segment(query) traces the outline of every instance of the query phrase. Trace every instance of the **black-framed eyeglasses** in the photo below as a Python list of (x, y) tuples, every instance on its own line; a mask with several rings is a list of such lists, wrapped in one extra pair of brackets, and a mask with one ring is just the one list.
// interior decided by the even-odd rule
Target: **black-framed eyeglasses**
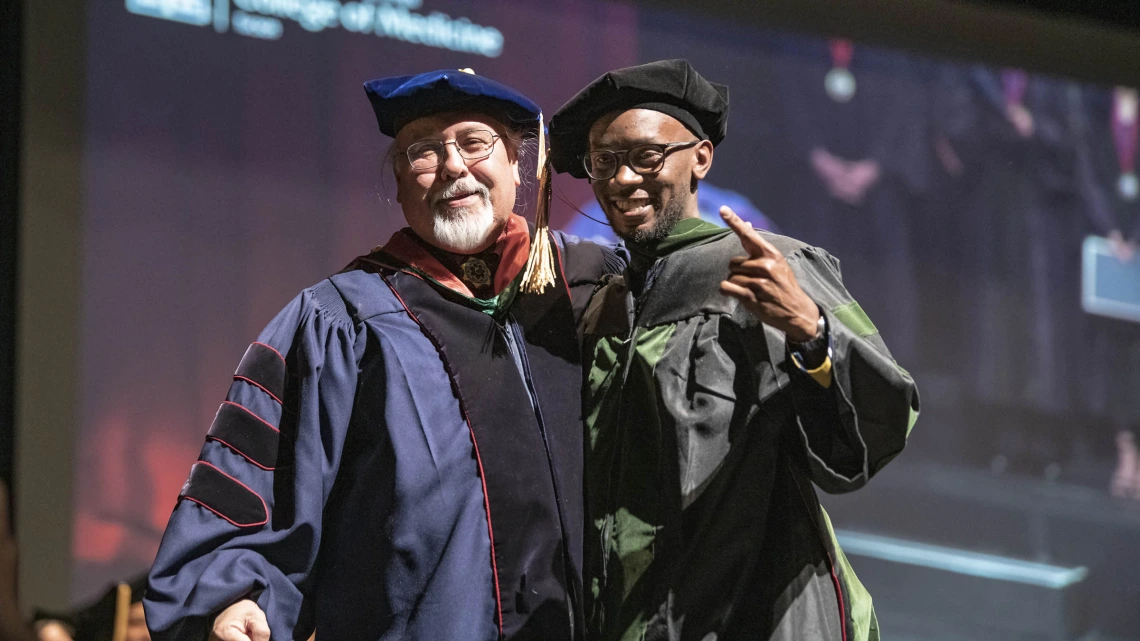
[(637, 145), (625, 150), (606, 150), (592, 151), (582, 156), (583, 165), (589, 177), (595, 180), (607, 180), (614, 177), (622, 164), (627, 164), (636, 174), (643, 175), (655, 173), (662, 170), (667, 154), (674, 150), (684, 149), (699, 144), (701, 140), (684, 142), (656, 143)]
[(450, 141), (432, 140), (424, 140), (413, 143), (404, 151), (413, 170), (425, 170), (434, 168), (445, 162), (447, 157), (447, 145), (454, 145), (462, 158), (466, 161), (480, 160), (491, 155), (499, 136), (488, 130), (477, 129), (460, 133), (455, 140)]

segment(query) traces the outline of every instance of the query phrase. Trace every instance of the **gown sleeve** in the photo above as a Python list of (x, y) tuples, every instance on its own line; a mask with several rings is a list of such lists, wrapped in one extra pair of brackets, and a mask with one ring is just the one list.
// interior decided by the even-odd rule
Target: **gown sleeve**
[(874, 325), (843, 286), (837, 260), (819, 248), (805, 247), (788, 259), (803, 290), (824, 310), (829, 331), (832, 384), (826, 389), (798, 368), (790, 365), (791, 392), (798, 428), (798, 442), (805, 454), (812, 479), (822, 490), (833, 494), (859, 489), (880, 469), (903, 449), (919, 413), (919, 399), (916, 386), (909, 373), (895, 362)]
[(306, 639), (312, 626), (311, 579), (321, 537), (322, 512), (336, 476), (353, 407), (362, 340), (333, 285), (326, 281), (300, 294), (268, 326), (242, 357), (226, 398), (219, 409), (200, 454), (182, 488), (153, 565), (144, 602), (148, 625), (156, 641), (205, 639), (219, 611), (244, 598), (254, 599), (265, 613), (274, 639)]

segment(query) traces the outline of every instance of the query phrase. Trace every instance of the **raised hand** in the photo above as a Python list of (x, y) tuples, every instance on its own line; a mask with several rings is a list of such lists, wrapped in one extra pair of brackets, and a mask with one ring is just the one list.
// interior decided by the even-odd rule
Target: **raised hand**
[(802, 289), (782, 253), (728, 207), (721, 207), (720, 215), (739, 238), (748, 256), (734, 257), (730, 261), (728, 278), (720, 283), (720, 292), (738, 299), (761, 322), (785, 333), (789, 341), (803, 342), (816, 337), (820, 309)]
[(244, 599), (228, 607), (216, 617), (210, 636), (208, 641), (270, 641), (270, 631), (265, 614), (255, 602), (248, 599)]

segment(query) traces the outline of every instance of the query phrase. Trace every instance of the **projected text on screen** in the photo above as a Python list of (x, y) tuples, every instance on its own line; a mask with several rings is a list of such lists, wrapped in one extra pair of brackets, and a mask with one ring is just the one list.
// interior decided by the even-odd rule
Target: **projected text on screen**
[(501, 54), (504, 42), (502, 32), (495, 27), (478, 24), (465, 17), (454, 17), (439, 11), (423, 12), (423, 0), (369, 0), (358, 2), (342, 2), (338, 0), (125, 0), (129, 13), (202, 27), (212, 25), (219, 32), (232, 32), (243, 36), (274, 40), (281, 38), (285, 31), (285, 22), (294, 22), (307, 32), (314, 32), (339, 28), (352, 32), (399, 40), (420, 45), (494, 58)]

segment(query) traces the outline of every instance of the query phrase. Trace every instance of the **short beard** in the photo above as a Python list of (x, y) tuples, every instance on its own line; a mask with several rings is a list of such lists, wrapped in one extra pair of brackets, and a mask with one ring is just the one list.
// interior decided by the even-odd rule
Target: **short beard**
[(684, 215), (684, 205), (675, 198), (668, 200), (660, 210), (652, 225), (646, 229), (638, 228), (624, 239), (640, 245), (654, 245), (667, 238), (673, 228), (681, 219)]
[[(434, 198), (431, 207), (433, 218), (433, 233), (441, 248), (454, 253), (472, 253), (484, 245), (494, 231), (495, 222), (489, 189), (475, 180), (463, 183), (454, 183)], [(443, 201), (463, 191), (474, 191), (481, 197), (482, 202), (474, 206), (452, 209), (448, 208)]]

